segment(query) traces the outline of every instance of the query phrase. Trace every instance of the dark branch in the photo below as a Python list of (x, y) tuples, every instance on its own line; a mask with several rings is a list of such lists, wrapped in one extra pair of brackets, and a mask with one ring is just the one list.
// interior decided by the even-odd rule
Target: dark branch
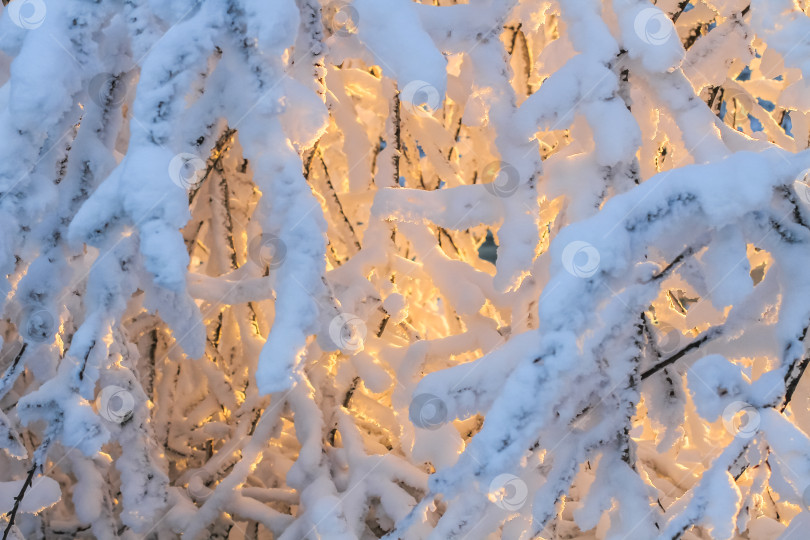
[(706, 343), (722, 335), (724, 328), (723, 326), (716, 326), (707, 330), (697, 338), (686, 346), (681, 349), (665, 360), (659, 363), (642, 373), (641, 379), (645, 380), (662, 369), (673, 364), (690, 352), (697, 349)]
[(8, 516), (9, 520), (3, 535), (3, 540), (7, 540), (9, 534), (12, 528), (21, 503), (28, 488), (31, 487), (33, 481), (33, 477), (37, 468), (36, 462), (35, 461), (30, 469), (18, 495), (14, 499), (14, 503), (13, 507), (6, 515)]

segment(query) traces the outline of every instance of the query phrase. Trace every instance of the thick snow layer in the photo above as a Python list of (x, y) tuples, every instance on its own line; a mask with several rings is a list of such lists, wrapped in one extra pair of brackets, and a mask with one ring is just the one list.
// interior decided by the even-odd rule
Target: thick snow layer
[(570, 537), (580, 540), (635, 538), (772, 538), (802, 535), (810, 506), (810, 453), (806, 337), (810, 323), (810, 151), (806, 75), (810, 74), (810, 17), (790, 0), (613, 0), (422, 2), (407, 0), (126, 0), (14, 0), (0, 9), (0, 368), (0, 508), (11, 509), (28, 470), (40, 471), (21, 503), (12, 536), (139, 536), (406, 539)]
[[(56, 504), (61, 499), (61, 491), (58, 482), (46, 476), (37, 476), (32, 481), (31, 486), (26, 489), (25, 494), (22, 500), (19, 504), (19, 512), (24, 513), (37, 513)], [(19, 481), (4, 482), (0, 482), (0, 507), (10, 509), (14, 506), (14, 499), (19, 495), (25, 481), (20, 479)]]

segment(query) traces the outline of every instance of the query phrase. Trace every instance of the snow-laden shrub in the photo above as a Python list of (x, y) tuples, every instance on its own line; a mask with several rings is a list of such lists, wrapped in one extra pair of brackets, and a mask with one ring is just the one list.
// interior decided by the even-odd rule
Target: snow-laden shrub
[(800, 538), (810, 525), (810, 454), (806, 336), (810, 320), (810, 85), (810, 5), (786, 0), (557, 0), (424, 0), (4, 0), (0, 22), (0, 312), (0, 508), (4, 538), (449, 539)]

